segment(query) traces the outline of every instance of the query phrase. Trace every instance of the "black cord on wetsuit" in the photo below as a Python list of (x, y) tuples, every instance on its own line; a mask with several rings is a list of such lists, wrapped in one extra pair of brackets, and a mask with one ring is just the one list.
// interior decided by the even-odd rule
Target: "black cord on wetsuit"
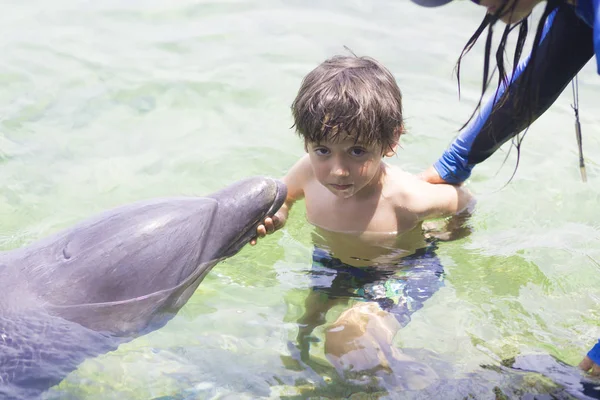
[(572, 107), (574, 111), (575, 115), (575, 131), (579, 154), (579, 166), (582, 179), (583, 183), (587, 181), (587, 177), (586, 173), (585, 164), (582, 148), (582, 140), (581, 127), (579, 117), (579, 107), (578, 84), (578, 79), (576, 75), (572, 82), (572, 86), (573, 94), (574, 101)]

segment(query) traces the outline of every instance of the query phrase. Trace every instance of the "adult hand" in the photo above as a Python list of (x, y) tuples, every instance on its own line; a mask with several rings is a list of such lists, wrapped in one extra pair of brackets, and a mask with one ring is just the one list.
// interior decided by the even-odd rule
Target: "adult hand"
[(419, 178), (429, 183), (434, 184), (442, 184), (447, 183), (444, 179), (443, 180), (437, 171), (433, 166), (430, 166), (429, 168), (418, 175)]
[(580, 362), (579, 367), (581, 369), (586, 372), (589, 372), (591, 375), (596, 376), (600, 376), (600, 366), (593, 362), (589, 356), (585, 356), (585, 358)]

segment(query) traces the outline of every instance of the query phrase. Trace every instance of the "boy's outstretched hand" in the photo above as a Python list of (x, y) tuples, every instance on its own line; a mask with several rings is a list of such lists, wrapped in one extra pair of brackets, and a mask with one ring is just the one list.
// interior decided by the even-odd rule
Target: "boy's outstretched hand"
[(267, 234), (271, 234), (277, 230), (284, 226), (287, 219), (288, 213), (288, 209), (286, 205), (283, 205), (278, 212), (274, 214), (273, 217), (266, 217), (262, 224), (257, 225), (256, 236), (251, 239), (249, 243), (253, 246), (258, 242), (258, 238), (264, 238)]

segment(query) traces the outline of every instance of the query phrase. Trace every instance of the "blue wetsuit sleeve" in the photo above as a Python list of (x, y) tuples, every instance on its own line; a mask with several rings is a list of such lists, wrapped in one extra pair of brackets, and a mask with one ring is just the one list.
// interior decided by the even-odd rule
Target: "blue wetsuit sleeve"
[(592, 348), (587, 354), (587, 355), (595, 364), (600, 365), (600, 339)]
[(474, 166), (488, 158), (504, 143), (526, 128), (549, 108), (576, 74), (594, 54), (593, 32), (591, 28), (577, 16), (572, 6), (562, 5), (551, 13), (546, 23), (534, 62), (530, 62), (530, 56), (520, 63), (513, 74), (508, 80), (509, 84), (500, 86), (498, 90), (443, 154), (433, 166), (443, 179), (450, 183), (461, 183), (469, 177)]

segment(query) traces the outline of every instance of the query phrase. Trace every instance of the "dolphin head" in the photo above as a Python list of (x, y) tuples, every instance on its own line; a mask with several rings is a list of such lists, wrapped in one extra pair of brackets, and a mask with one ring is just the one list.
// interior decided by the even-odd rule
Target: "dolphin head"
[(19, 249), (0, 253), (0, 371), (0, 397), (33, 397), (58, 382), (86, 358), (115, 349), (119, 344), (159, 328), (172, 318), (187, 301), (214, 265), (224, 258), (234, 255), (255, 235), (257, 225), (278, 210), (285, 200), (287, 189), (282, 182), (270, 178), (256, 177), (237, 182), (210, 196), (154, 199), (121, 206), (89, 218), (72, 227)]
[(150, 325), (161, 314), (174, 314), (182, 307), (215, 264), (235, 254), (255, 235), (257, 225), (280, 208), (287, 195), (286, 186), (280, 181), (266, 177), (252, 177), (235, 183), (209, 196), (154, 199), (130, 204), (107, 211), (83, 221), (75, 226), (5, 255), (8, 268), (0, 269), (0, 289), (19, 295), (18, 307), (35, 307), (37, 303), (54, 314), (96, 330), (110, 331), (121, 334), (140, 330)]

